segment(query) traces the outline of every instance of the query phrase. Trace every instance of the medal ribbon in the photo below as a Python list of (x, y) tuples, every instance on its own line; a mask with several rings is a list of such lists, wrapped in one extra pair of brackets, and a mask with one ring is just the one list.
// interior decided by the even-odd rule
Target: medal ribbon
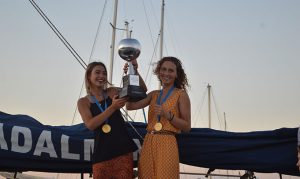
[[(96, 104), (101, 111), (102, 112), (104, 112), (107, 108), (106, 98), (103, 100), (105, 100), (104, 109), (103, 109), (98, 101), (95, 96), (92, 96), (93, 99)], [(105, 124), (109, 123), (108, 122), (108, 119), (105, 119)]]
[[(166, 95), (162, 100), (162, 102), (161, 99), (163, 92), (163, 90), (161, 90), (159, 95), (157, 99), (157, 103), (158, 105), (162, 105), (168, 98), (173, 91), (175, 87), (174, 88), (174, 84), (168, 91)], [(157, 116), (157, 121), (160, 122), (160, 115)], [(160, 102), (161, 101), (161, 104)]]

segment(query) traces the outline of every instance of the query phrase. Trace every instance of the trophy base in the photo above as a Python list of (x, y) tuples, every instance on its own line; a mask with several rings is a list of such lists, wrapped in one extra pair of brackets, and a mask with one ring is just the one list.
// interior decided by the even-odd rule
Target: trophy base
[(129, 100), (127, 101), (134, 102), (135, 102), (143, 99), (147, 97), (147, 96), (146, 92), (139, 86), (129, 85), (127, 86), (122, 88), (119, 92), (119, 98), (125, 97), (129, 97)]

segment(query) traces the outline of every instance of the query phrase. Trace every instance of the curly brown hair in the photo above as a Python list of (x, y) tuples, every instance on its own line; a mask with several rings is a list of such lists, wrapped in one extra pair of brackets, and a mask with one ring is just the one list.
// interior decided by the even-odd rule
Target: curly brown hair
[(174, 86), (177, 88), (186, 90), (187, 87), (190, 87), (189, 83), (188, 85), (188, 80), (185, 72), (182, 66), (182, 64), (180, 60), (175, 57), (169, 56), (167, 57), (163, 57), (159, 62), (158, 60), (157, 65), (155, 69), (154, 68), (154, 73), (158, 78), (158, 79), (161, 83), (161, 79), (160, 81), (159, 76), (160, 69), (163, 63), (167, 61), (169, 61), (175, 64), (176, 66), (177, 74), (177, 78), (175, 79)]

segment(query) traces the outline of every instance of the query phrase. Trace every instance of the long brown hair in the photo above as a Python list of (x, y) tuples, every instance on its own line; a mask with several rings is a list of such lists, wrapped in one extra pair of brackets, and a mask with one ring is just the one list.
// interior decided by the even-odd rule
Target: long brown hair
[(160, 61), (159, 60), (156, 67), (154, 71), (154, 74), (157, 75), (158, 78), (161, 83), (161, 79), (160, 81), (159, 76), (160, 69), (163, 63), (167, 61), (169, 61), (175, 64), (176, 66), (177, 74), (177, 78), (175, 79), (174, 86), (177, 88), (187, 90), (185, 89), (191, 85), (188, 84), (188, 80), (185, 72), (182, 66), (182, 64), (180, 60), (174, 57), (170, 56), (167, 57), (163, 57)]
[[(104, 63), (100, 62), (91, 62), (87, 67), (85, 74), (85, 85), (87, 94), (91, 94), (91, 86), (90, 77), (93, 70), (96, 66), (102, 66), (105, 70), (106, 74), (107, 73), (107, 69)], [(111, 84), (110, 83), (106, 81), (107, 84)], [(106, 84), (105, 89), (107, 86)]]

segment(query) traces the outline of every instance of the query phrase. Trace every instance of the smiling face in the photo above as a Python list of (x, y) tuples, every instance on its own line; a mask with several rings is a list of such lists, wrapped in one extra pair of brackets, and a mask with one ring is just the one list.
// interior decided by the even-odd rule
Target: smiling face
[(106, 84), (107, 80), (107, 74), (106, 69), (101, 65), (99, 65), (94, 67), (89, 78), (91, 85), (92, 86), (96, 87), (100, 87), (104, 88)]
[(85, 76), (85, 80), (86, 90), (88, 94), (91, 94), (91, 88), (100, 88), (104, 89), (106, 88), (108, 83), (107, 80), (107, 71), (105, 65), (101, 62), (93, 62), (89, 64), (86, 70)]
[(177, 77), (177, 70), (176, 66), (173, 62), (169, 61), (164, 61), (160, 67), (159, 74), (159, 78), (161, 81), (163, 86), (169, 86), (174, 84), (175, 80)]
[(166, 85), (170, 84), (175, 86), (177, 88), (186, 90), (186, 87), (189, 86), (188, 81), (180, 60), (175, 57), (169, 56), (168, 57), (164, 57), (160, 60), (159, 60), (155, 69), (154, 70), (154, 74), (157, 75), (158, 78), (161, 83), (161, 85)]

